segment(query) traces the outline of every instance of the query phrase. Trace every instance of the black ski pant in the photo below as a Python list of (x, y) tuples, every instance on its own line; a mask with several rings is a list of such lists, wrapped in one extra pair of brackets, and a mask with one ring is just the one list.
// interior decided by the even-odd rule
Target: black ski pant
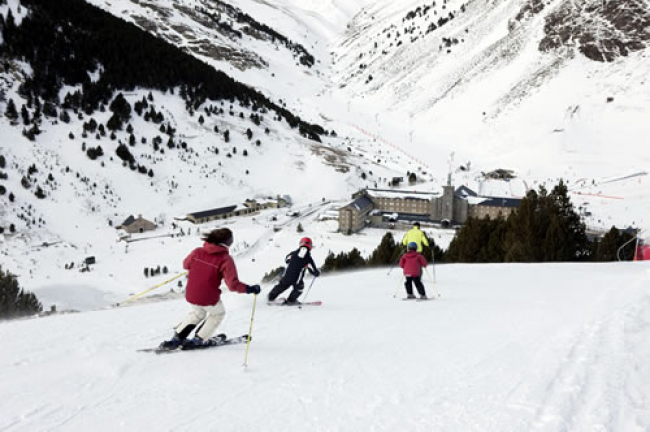
[(412, 285), (414, 283), (420, 296), (426, 296), (424, 286), (421, 280), (421, 276), (417, 276), (413, 277), (407, 276), (406, 278), (405, 285), (406, 291), (409, 296), (413, 295), (413, 290)]
[(288, 302), (296, 302), (300, 295), (301, 295), (304, 288), (304, 283), (301, 281), (297, 282), (293, 282), (287, 281), (283, 279), (269, 292), (268, 297), (268, 301), (273, 301), (281, 294), (286, 290), (293, 285), (294, 288), (287, 299)]

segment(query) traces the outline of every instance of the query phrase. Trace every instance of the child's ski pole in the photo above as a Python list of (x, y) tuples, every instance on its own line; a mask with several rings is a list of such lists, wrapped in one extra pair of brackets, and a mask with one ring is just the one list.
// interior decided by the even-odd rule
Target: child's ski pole
[(392, 266), (388, 272), (387, 274), (389, 277), (395, 267), (398, 265), (401, 258), (403, 254), (402, 250), (400, 247), (400, 251), (399, 255), (397, 259)]
[(399, 282), (399, 284), (393, 296), (393, 298), (396, 298), (399, 291), (403, 284), (404, 278), (405, 277), (402, 277)]
[[(305, 301), (306, 300), (311, 289), (316, 279), (316, 277), (313, 277), (311, 281), (310, 285), (307, 290), (304, 297), (303, 296), (303, 301)], [(299, 308), (302, 309), (302, 305), (299, 305)]]
[(439, 298), (440, 296), (437, 285), (435, 275), (435, 266), (433, 272), (434, 273), (434, 277), (432, 278), (430, 273), (428, 272), (428, 268), (427, 270), (427, 274), (432, 281), (434, 286), (434, 295)]

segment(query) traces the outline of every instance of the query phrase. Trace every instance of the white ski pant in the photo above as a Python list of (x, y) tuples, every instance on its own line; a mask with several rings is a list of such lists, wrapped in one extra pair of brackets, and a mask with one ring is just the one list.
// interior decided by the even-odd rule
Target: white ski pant
[(180, 333), (189, 326), (193, 328), (198, 325), (195, 335), (205, 340), (212, 336), (224, 318), (226, 313), (222, 301), (219, 301), (216, 305), (208, 306), (204, 306), (192, 305), (192, 310), (181, 324), (178, 325), (176, 329), (176, 333)]

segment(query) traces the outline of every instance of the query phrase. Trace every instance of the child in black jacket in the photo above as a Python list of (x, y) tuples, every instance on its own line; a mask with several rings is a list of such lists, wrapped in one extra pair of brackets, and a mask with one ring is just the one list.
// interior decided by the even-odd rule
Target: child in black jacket
[(302, 293), (304, 286), (303, 280), (306, 269), (317, 278), (320, 274), (311, 256), (312, 242), (310, 238), (306, 237), (300, 240), (300, 245), (298, 249), (288, 254), (285, 260), (287, 266), (280, 281), (268, 294), (268, 301), (272, 302), (283, 292), (293, 285), (293, 289), (285, 303), (288, 304), (295, 304)]

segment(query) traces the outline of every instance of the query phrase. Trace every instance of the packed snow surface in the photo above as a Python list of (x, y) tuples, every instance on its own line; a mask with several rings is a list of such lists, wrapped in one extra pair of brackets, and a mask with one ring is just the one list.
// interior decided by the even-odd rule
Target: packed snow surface
[[(128, 430), (317, 431), (646, 431), (650, 429), (650, 267), (645, 263), (598, 264), (440, 265), (435, 270), (436, 290), (430, 268), (425, 279), (428, 295), (440, 297), (428, 302), (402, 301), (401, 272), (381, 269), (317, 278), (308, 299), (323, 301), (323, 306), (299, 308), (269, 306), (258, 297), (247, 369), (242, 367), (246, 345), (227, 346), (200, 352), (182, 352), (159, 356), (135, 350), (157, 345), (189, 311), (183, 299), (120, 308), (1, 323), (0, 388), (0, 431), (34, 430), (101, 431)], [(219, 330), (233, 336), (248, 332), (254, 296), (227, 293), (223, 299), (229, 314)]]

